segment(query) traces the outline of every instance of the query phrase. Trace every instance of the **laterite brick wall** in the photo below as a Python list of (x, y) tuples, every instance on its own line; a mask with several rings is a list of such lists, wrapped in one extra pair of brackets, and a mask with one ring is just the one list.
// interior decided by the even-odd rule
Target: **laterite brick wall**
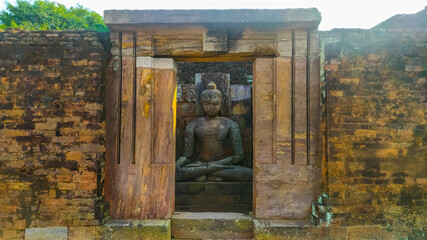
[(104, 118), (104, 71), (108, 49), (108, 35), (85, 31), (22, 31), (8, 30), (0, 33), (0, 239), (23, 238), (25, 228), (53, 226), (70, 226), (70, 236), (74, 235), (73, 230), (90, 232), (95, 229), (85, 228), (75, 228), (75, 226), (94, 226), (100, 224), (95, 215), (95, 204), (102, 194), (102, 180), (104, 160), (105, 125)]
[[(321, 33), (324, 59), (326, 130), (326, 161), (324, 165), (325, 189), (329, 194), (333, 212), (332, 228), (315, 228), (306, 236), (313, 236), (313, 231), (321, 231), (324, 237), (331, 236), (336, 239), (371, 238), (383, 239), (404, 238), (422, 239), (426, 236), (427, 182), (426, 144), (427, 140), (426, 100), (427, 90), (427, 31), (336, 30)], [(101, 202), (104, 172), (105, 112), (105, 69), (109, 52), (108, 36), (84, 31), (65, 31), (33, 32), (8, 30), (0, 33), (0, 239), (23, 239), (25, 228), (39, 228), (51, 226), (68, 226), (68, 239), (94, 239), (96, 228), (103, 216), (97, 205)]]
[(322, 33), (322, 41), (324, 46), (327, 120), (327, 152), (328, 156), (327, 169), (328, 190), (332, 201), (334, 216), (334, 223), (343, 226), (377, 224), (384, 226), (387, 231), (394, 231), (406, 233), (400, 236), (421, 239), (426, 230), (427, 202), (427, 130), (426, 106), (427, 86), (427, 31), (341, 30), (335, 30)]

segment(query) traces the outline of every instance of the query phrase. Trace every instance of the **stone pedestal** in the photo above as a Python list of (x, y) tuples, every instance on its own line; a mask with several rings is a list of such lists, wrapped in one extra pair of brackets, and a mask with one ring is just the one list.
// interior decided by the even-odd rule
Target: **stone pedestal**
[(176, 185), (175, 206), (175, 210), (179, 212), (231, 212), (244, 213), (248, 214), (252, 209), (252, 182), (177, 182)]

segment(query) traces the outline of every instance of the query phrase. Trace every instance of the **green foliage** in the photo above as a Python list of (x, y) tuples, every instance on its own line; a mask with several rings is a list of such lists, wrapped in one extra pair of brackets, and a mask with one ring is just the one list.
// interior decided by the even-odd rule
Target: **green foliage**
[(6, 10), (0, 11), (0, 29), (13, 28), (17, 28), (29, 30), (52, 30), (75, 29), (83, 30), (84, 29), (102, 32), (108, 31), (108, 29), (103, 22), (103, 18), (95, 12), (85, 8), (80, 5), (67, 9), (64, 5), (46, 0), (37, 0), (33, 2), (26, 0), (17, 0), (16, 6), (6, 2)]

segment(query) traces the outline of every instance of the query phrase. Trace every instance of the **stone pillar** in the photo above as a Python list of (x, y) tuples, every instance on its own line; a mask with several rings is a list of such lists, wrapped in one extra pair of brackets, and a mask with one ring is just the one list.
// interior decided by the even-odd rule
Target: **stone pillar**
[(108, 130), (107, 138), (112, 149), (108, 149), (107, 162), (106, 197), (110, 204), (112, 219), (166, 219), (170, 218), (174, 210), (175, 148), (176, 79), (176, 64), (172, 58), (155, 58), (138, 55), (142, 52), (136, 48), (138, 35), (134, 33), (112, 33), (113, 51), (113, 61), (109, 71), (108, 90), (107, 122)]
[(256, 218), (263, 219), (308, 219), (311, 209), (311, 204), (320, 191), (320, 120), (320, 86), (318, 34), (314, 31), (288, 31), (278, 36), (279, 57), (273, 58), (259, 58), (254, 61), (253, 101), (254, 119), (254, 208)]

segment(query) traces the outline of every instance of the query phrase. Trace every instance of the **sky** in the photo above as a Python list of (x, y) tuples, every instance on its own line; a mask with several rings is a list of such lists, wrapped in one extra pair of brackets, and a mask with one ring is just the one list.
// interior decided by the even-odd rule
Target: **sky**
[[(408, 14), (415, 13), (422, 10), (427, 4), (427, 0), (56, 0), (56, 2), (63, 4), (68, 7), (75, 6), (78, 4), (95, 11), (102, 15), (104, 10), (113, 9), (272, 9), (295, 8), (308, 8), (315, 7), (321, 12), (322, 20), (319, 26), (319, 30), (329, 30), (335, 28), (363, 28), (368, 29), (397, 14)], [(5, 0), (0, 0), (0, 10), (5, 9)], [(13, 4), (17, 0), (6, 0)]]

